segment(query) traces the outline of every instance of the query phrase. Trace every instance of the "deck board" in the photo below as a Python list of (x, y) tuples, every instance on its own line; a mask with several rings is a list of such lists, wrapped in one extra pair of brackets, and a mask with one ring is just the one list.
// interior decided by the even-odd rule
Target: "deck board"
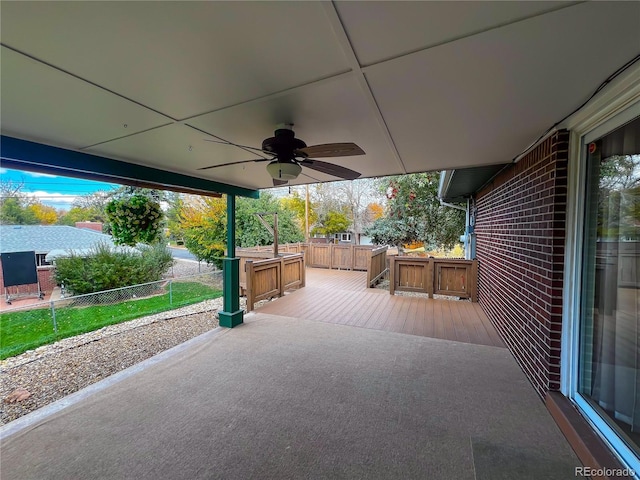
[(483, 345), (501, 347), (505, 346), (497, 332), (479, 305), (471, 302), (434, 299), (430, 299), (425, 296), (413, 296), (389, 295), (388, 291), (366, 288), (366, 272), (306, 268), (306, 287), (288, 293), (283, 297), (259, 307), (256, 311), (263, 313), (368, 328)]

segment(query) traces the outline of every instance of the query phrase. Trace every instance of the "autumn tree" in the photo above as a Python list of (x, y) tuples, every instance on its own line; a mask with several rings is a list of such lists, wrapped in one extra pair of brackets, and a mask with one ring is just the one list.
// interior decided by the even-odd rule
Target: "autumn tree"
[(179, 217), (179, 227), (182, 231), (186, 248), (200, 260), (221, 267), (224, 254), (226, 238), (226, 198), (191, 196), (184, 202)]
[(441, 205), (437, 197), (439, 181), (439, 172), (423, 173), (398, 176), (385, 179), (383, 185), (386, 185), (387, 207), (386, 215), (376, 220), (367, 231), (376, 244), (388, 244), (395, 245), (401, 248), (403, 244), (418, 241), (424, 242), (427, 249), (434, 249), (440, 247), (451, 248), (459, 241), (459, 237), (464, 231), (464, 212)]
[[(300, 229), (304, 232), (307, 219), (306, 216), (306, 199), (301, 197), (297, 191), (293, 191), (291, 195), (280, 199), (281, 206), (285, 210), (289, 210), (293, 212), (297, 223)], [(308, 204), (308, 215), (309, 229), (317, 222), (318, 216), (313, 202), (309, 201)]]
[[(185, 202), (181, 211), (180, 224), (185, 240), (185, 247), (199, 259), (216, 265), (220, 267), (226, 246), (227, 219), (226, 210), (226, 198), (194, 197)], [(236, 200), (236, 245), (242, 247), (249, 247), (261, 245), (268, 245), (273, 243), (273, 237), (257, 217), (256, 213), (278, 213), (278, 234), (280, 243), (285, 243), (302, 241), (304, 237), (295, 219), (295, 213), (291, 210), (285, 209), (277, 199), (267, 192), (262, 192), (259, 199), (253, 199), (241, 197)], [(265, 220), (273, 226), (273, 215), (264, 215)]]
[(35, 202), (27, 207), (33, 214), (38, 221), (39, 224), (44, 225), (50, 225), (55, 224), (58, 219), (58, 214), (55, 208), (45, 205), (40, 202)]

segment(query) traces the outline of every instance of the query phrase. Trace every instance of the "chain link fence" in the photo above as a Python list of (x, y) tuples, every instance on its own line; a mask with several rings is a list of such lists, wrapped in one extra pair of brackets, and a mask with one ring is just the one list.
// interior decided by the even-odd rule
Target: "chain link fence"
[(110, 325), (178, 308), (221, 296), (223, 285), (222, 272), (218, 270), (199, 274), (165, 279), (158, 281), (89, 294), (74, 296), (63, 296), (59, 299), (24, 306), (5, 309), (0, 313), (0, 326), (2, 333), (0, 340), (0, 358), (5, 358), (59, 339), (95, 330)]

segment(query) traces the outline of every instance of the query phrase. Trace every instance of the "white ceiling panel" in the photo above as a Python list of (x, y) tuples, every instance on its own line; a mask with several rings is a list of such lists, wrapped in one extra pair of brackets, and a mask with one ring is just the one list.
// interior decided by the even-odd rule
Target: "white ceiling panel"
[(0, 53), (0, 63), (2, 73), (0, 107), (2, 117), (1, 128), (3, 134), (13, 135), (47, 143), (61, 143), (71, 148), (77, 148), (137, 132), (168, 123), (168, 119), (154, 112), (39, 62), (2, 47)]
[(2, 2), (2, 43), (50, 63), (177, 119), (182, 119), (307, 83), (348, 70), (347, 64), (319, 2)]
[[(295, 134), (309, 145), (338, 142), (356, 142), (367, 155), (330, 159), (336, 163), (360, 172), (365, 177), (503, 163), (515, 157), (555, 123), (581, 104), (607, 77), (640, 53), (640, 2), (317, 2), (65, 2), (1, 2), (0, 7), (2, 134), (79, 150), (125, 161), (248, 188), (265, 188), (273, 185), (262, 164), (245, 164), (200, 171), (199, 167), (252, 158), (252, 154), (237, 148), (203, 141), (212, 134), (236, 143), (257, 146), (281, 123), (294, 123)], [(335, 179), (305, 170), (312, 178), (301, 175), (293, 184)]]
[[(361, 172), (367, 176), (374, 176), (403, 172), (399, 163), (395, 162), (392, 151), (384, 138), (382, 127), (378, 124), (373, 114), (373, 108), (354, 75), (346, 74), (334, 79), (296, 89), (275, 97), (245, 104), (205, 115), (186, 122), (197, 128), (238, 144), (260, 147), (263, 139), (272, 136), (277, 125), (283, 123), (293, 123), (296, 136), (310, 145), (339, 142), (353, 142), (365, 149), (366, 155), (358, 157), (344, 157), (326, 160)], [(206, 165), (229, 162), (222, 154), (217, 161), (209, 161)], [(299, 179), (306, 184), (311, 179)], [(221, 146), (226, 150), (232, 147)]]
[(384, 1), (375, 2), (345, 1), (334, 4), (349, 35), (350, 40), (361, 65), (366, 66), (422, 49), (438, 45), (556, 9), (570, 6), (574, 2), (556, 2), (493, 1), (489, 2), (467, 1)]
[[(410, 172), (498, 163), (511, 160), (548, 128), (583, 102), (595, 88), (613, 72), (640, 52), (640, 3), (593, 2), (561, 10), (367, 68), (365, 73), (405, 165)], [(396, 87), (399, 80), (403, 88)]]
[[(255, 189), (274, 186), (265, 168), (268, 162), (243, 164), (208, 170), (196, 170), (201, 167), (221, 163), (261, 158), (239, 148), (204, 141), (206, 135), (186, 125), (174, 124), (85, 149), (89, 153), (124, 160), (136, 164), (161, 168), (168, 171)], [(335, 180), (335, 177), (304, 171), (310, 173), (318, 181), (326, 181)], [(316, 181), (302, 175), (294, 184), (311, 183)]]

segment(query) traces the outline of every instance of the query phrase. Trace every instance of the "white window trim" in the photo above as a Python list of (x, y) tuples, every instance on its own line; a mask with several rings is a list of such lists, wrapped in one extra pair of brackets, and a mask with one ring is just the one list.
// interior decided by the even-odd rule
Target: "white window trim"
[(580, 294), (582, 261), (581, 248), (583, 238), (584, 216), (584, 202), (586, 171), (584, 145), (640, 115), (640, 65), (636, 64), (603, 90), (601, 94), (582, 110), (568, 119), (561, 127), (571, 130), (569, 150), (565, 258), (563, 300), (563, 322), (561, 346), (561, 392), (575, 403), (595, 430), (621, 460), (640, 475), (640, 461), (595, 409), (577, 392), (578, 366)]

